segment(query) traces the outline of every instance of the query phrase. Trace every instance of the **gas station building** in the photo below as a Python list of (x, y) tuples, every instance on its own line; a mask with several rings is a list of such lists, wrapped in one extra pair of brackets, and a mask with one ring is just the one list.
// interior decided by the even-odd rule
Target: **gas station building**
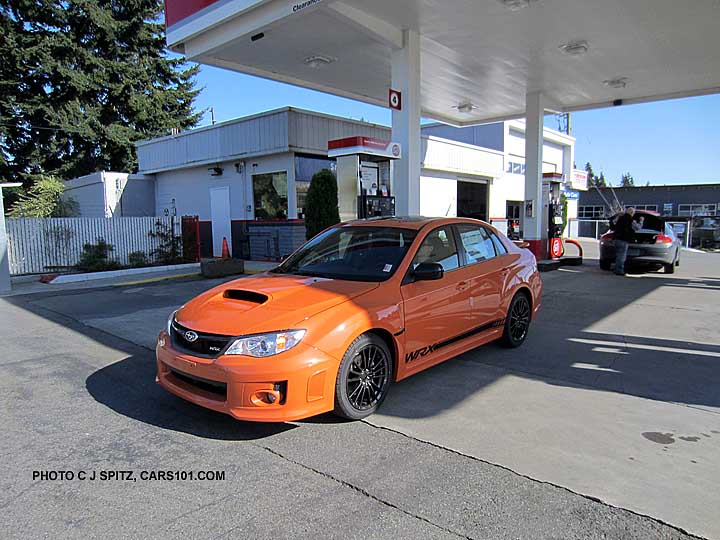
[[(155, 215), (198, 215), (202, 256), (220, 255), (223, 237), (227, 238), (235, 256), (258, 260), (275, 259), (294, 250), (305, 240), (304, 216), (305, 196), (313, 174), (324, 167), (333, 170), (338, 178), (341, 220), (358, 218), (358, 198), (361, 184), (369, 200), (366, 217), (382, 214), (378, 204), (393, 203), (401, 206), (392, 173), (402, 154), (402, 147), (391, 142), (392, 133), (389, 127), (288, 107), (138, 143), (139, 175), (154, 185)], [(454, 216), (473, 217), (490, 222), (503, 232), (518, 233), (513, 229), (508, 232), (508, 223), (516, 224), (525, 197), (524, 121), (507, 121), (466, 128), (457, 128), (441, 124), (424, 125), (422, 129), (419, 178), (420, 214), (428, 216)], [(545, 127), (543, 172), (563, 175), (573, 166), (574, 138)], [(576, 217), (575, 196), (568, 203), (568, 217)], [(567, 195), (579, 193), (567, 185)], [(397, 208), (386, 209), (385, 213), (397, 213)]]

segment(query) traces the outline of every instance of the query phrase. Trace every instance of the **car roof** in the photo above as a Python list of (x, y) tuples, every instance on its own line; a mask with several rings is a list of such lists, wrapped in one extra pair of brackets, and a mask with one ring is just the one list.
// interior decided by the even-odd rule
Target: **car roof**
[(346, 222), (341, 224), (341, 226), (359, 226), (392, 227), (419, 230), (430, 224), (438, 226), (445, 224), (460, 223), (479, 224), (490, 225), (483, 221), (470, 218), (446, 217), (408, 216), (394, 216), (392, 217), (376, 217)]

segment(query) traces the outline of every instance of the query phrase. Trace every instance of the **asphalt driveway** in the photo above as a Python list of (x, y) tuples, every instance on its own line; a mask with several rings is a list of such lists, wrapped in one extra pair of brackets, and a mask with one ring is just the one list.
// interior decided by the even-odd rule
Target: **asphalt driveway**
[[(542, 312), (523, 348), (511, 352), (491, 344), (395, 385), (381, 411), (364, 422), (342, 423), (328, 415), (297, 423), (273, 425), (244, 423), (198, 408), (166, 393), (154, 383), (153, 340), (171, 309), (217, 282), (177, 281), (74, 291), (57, 290), (0, 300), (0, 392), (3, 459), (0, 469), (3, 538), (389, 538), (687, 538), (693, 535), (720, 539), (720, 471), (717, 466), (720, 444), (720, 254), (685, 253), (676, 275), (650, 274), (622, 278), (600, 271), (590, 243), (587, 265), (544, 274), (546, 288)], [(75, 478), (56, 479), (61, 471), (72, 472)]]

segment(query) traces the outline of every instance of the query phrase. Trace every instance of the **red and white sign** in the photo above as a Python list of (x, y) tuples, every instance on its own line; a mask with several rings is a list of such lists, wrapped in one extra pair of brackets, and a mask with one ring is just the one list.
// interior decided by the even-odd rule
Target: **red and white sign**
[(396, 142), (389, 141), (362, 136), (340, 139), (328, 141), (328, 157), (334, 157), (357, 154), (385, 157), (393, 159), (401, 159), (401, 145)]
[(402, 93), (396, 90), (390, 89), (389, 92), (389, 98), (388, 102), (390, 108), (398, 111), (402, 110)]
[(166, 27), (169, 27), (191, 16), (209, 6), (219, 1), (220, 0), (165, 0), (165, 11)]
[(588, 175), (586, 171), (574, 169), (572, 174), (571, 183), (572, 189), (576, 190), (585, 191), (588, 189), (587, 184), (587, 179)]

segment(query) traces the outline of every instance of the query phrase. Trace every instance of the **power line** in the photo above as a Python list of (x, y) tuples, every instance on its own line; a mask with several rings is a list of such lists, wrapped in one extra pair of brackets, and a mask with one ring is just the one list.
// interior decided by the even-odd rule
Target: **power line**
[(14, 124), (0, 123), (0, 127), (5, 127), (19, 129), (41, 130), (58, 132), (79, 133), (83, 133), (83, 131), (78, 129), (66, 128), (58, 128), (43, 126), (21, 126)]

